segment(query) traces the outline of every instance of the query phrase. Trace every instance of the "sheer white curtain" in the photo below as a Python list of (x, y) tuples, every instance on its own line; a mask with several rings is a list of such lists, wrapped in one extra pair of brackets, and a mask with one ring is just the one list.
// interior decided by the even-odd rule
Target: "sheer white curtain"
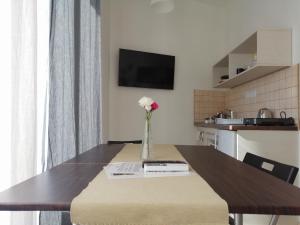
[[(0, 184), (0, 191), (4, 190), (10, 186), (10, 145), (11, 141), (10, 137), (11, 129), (10, 123), (11, 119), (11, 47), (11, 7), (10, 0), (1, 0), (0, 15), (1, 16), (0, 23), (1, 30), (0, 41), (0, 66), (1, 70), (0, 81), (0, 102), (1, 106), (0, 115), (0, 175), (1, 179)], [(0, 217), (1, 225), (8, 225), (10, 221), (10, 216), (9, 212), (0, 212)]]
[[(0, 186), (1, 190), (20, 182), (40, 172), (44, 146), (47, 146), (45, 142), (47, 113), (47, 90), (48, 68), (49, 34), (49, 1), (27, 0), (1, 0), (0, 18), (1, 24), (1, 48), (0, 55), (1, 59), (0, 94), (1, 103), (0, 130), (1, 138), (0, 140), (1, 150), (0, 154), (1, 164), (0, 172), (1, 180)], [(19, 212), (15, 213), (1, 213), (0, 216), (1, 225), (30, 225), (36, 224), (37, 214), (32, 212)]]

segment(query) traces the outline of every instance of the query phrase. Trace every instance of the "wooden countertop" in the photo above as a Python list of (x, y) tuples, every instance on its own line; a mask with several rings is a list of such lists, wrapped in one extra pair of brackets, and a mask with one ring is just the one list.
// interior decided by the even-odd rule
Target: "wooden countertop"
[(268, 126), (250, 125), (227, 125), (210, 123), (196, 122), (193, 124), (198, 127), (213, 128), (223, 130), (237, 131), (238, 130), (272, 130), (291, 131), (297, 131), (299, 127), (295, 126)]

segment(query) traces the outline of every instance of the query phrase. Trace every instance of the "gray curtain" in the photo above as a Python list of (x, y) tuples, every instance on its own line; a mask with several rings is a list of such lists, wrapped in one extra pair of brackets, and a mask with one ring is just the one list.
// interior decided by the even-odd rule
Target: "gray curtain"
[[(101, 84), (100, 73), (101, 69), (100, 62), (100, 0), (52, 0), (51, 5), (50, 56), (50, 75), (49, 84), (50, 88), (49, 101), (49, 126), (48, 130), (49, 140), (49, 145), (47, 163), (47, 170), (101, 143), (101, 117), (100, 107), (101, 101), (100, 90)], [(44, 212), (40, 214), (40, 225), (57, 225), (61, 224), (61, 212)]]

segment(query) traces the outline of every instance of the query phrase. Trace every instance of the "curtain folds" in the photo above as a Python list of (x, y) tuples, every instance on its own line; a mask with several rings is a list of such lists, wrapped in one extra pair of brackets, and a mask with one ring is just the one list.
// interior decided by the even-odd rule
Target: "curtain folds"
[[(47, 168), (49, 169), (101, 143), (101, 94), (100, 90), (101, 84), (100, 73), (101, 69), (100, 62), (100, 0), (83, 0), (79, 1), (69, 0), (51, 0), (50, 50), (49, 107), (48, 150)], [(40, 215), (40, 225), (46, 225), (61, 224), (61, 213), (57, 212), (42, 212)]]
[[(11, 3), (11, 96), (11, 147), (10, 151), (11, 155), (11, 160), (10, 164), (11, 170), (11, 185), (21, 182), (41, 172), (41, 154), (46, 134), (44, 128), (46, 122), (45, 115), (46, 97), (47, 93), (46, 89), (47, 85), (48, 72), (49, 14), (49, 1), (38, 2), (35, 0), (12, 0)], [(10, 225), (23, 225), (36, 224), (36, 212), (12, 212)], [(9, 74), (3, 74), (3, 76), (9, 76)]]
[(47, 169), (57, 165), (70, 158), (75, 156), (76, 142), (75, 144), (76, 133), (75, 129), (74, 104), (74, 84), (75, 80), (74, 75), (74, 28), (73, 24), (74, 18), (74, 0), (52, 0), (51, 14), (50, 37), (50, 64), (49, 68), (50, 72), (49, 85), (50, 92), (49, 99), (49, 124), (48, 128), (49, 142), (49, 147)]
[(101, 80), (100, 72), (101, 68), (100, 53), (101, 55), (100, 42), (100, 0), (91, 0), (87, 1), (80, 1), (80, 40), (77, 40), (80, 42), (79, 75), (79, 101), (78, 124), (79, 122), (78, 131), (78, 152), (81, 153), (101, 143), (101, 123), (100, 119), (101, 113), (101, 94), (100, 90)]

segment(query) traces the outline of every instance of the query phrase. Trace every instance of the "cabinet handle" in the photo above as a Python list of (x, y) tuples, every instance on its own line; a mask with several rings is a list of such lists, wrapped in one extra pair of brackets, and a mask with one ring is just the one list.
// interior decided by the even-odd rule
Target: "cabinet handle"
[(200, 133), (200, 142), (203, 142), (204, 140), (204, 132), (202, 130)]
[(214, 143), (214, 148), (217, 149), (219, 140), (217, 139), (219, 139), (219, 135), (217, 134), (215, 134)]

